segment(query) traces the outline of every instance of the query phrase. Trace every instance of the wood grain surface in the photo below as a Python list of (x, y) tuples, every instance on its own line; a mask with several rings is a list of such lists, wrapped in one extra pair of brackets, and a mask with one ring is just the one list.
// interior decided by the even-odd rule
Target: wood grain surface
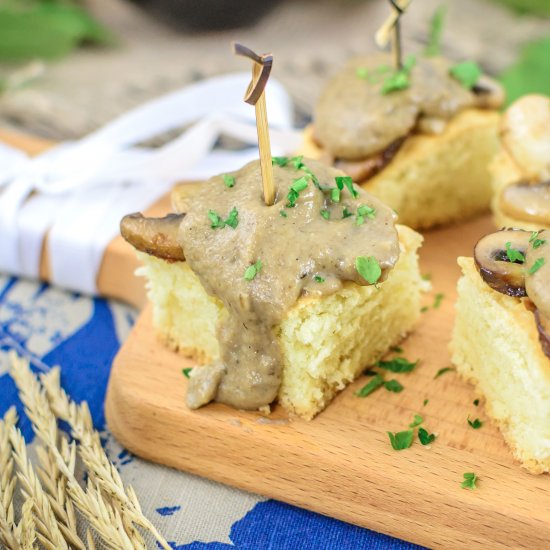
[[(181, 370), (194, 364), (163, 347), (156, 339), (151, 322), (151, 310), (146, 308), (114, 363), (106, 404), (109, 427), (126, 448), (143, 458), (206, 477), (413, 542), (434, 548), (547, 548), (550, 543), (550, 476), (531, 476), (516, 463), (495, 426), (485, 417), (482, 404), (475, 406), (473, 389), (450, 371), (435, 379), (438, 370), (449, 365), (448, 345), (454, 314), (455, 284), (459, 274), (455, 257), (470, 254), (476, 239), (493, 228), (488, 218), (481, 218), (466, 224), (427, 233), (421, 256), (422, 272), (431, 274), (433, 289), (424, 299), (429, 307), (416, 331), (403, 343), (405, 357), (421, 361), (413, 373), (395, 376), (406, 388), (400, 393), (391, 393), (382, 388), (363, 400), (353, 395), (368, 379), (364, 376), (341, 393), (326, 410), (311, 422), (288, 418), (278, 406), (269, 418), (215, 404), (190, 412), (185, 405), (186, 380)], [(415, 440), (411, 448), (397, 452), (392, 449), (386, 432), (406, 430), (416, 412), (424, 417), (424, 426), (439, 437), (427, 448)], [(460, 488), (464, 472), (475, 472), (479, 477), (478, 490), (472, 491)], [(486, 421), (481, 429), (473, 430), (466, 421), (468, 416)], [(445, 293), (439, 309), (432, 308), (435, 294)]]

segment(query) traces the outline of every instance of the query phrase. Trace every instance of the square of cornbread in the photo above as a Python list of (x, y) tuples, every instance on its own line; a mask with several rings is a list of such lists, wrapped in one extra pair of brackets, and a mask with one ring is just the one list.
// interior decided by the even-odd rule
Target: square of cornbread
[[(424, 229), (467, 219), (489, 209), (492, 193), (489, 166), (498, 150), (498, 129), (500, 114), (493, 110), (468, 109), (461, 112), (451, 119), (442, 133), (437, 135), (415, 134), (407, 137), (398, 152), (385, 168), (365, 182), (358, 182), (362, 187), (394, 209), (398, 214), (399, 222), (416, 229)], [(310, 126), (305, 132), (304, 155), (313, 158), (323, 158), (325, 152), (313, 141), (313, 130)]]
[(492, 289), (484, 282), (476, 269), (472, 258), (459, 258), (458, 262), (464, 273), (458, 284), (458, 298), (456, 306), (456, 319), (451, 344), (452, 360), (461, 376), (476, 386), (477, 392), (485, 398), (485, 407), (488, 414), (498, 425), (514, 455), (528, 471), (537, 474), (550, 471), (550, 360), (542, 350), (533, 313), (526, 306), (523, 299), (507, 296)]
[[(419, 271), (417, 251), (423, 238), (408, 227), (398, 226), (401, 253), (399, 259), (385, 281), (376, 286), (361, 286), (347, 281), (337, 293), (322, 297), (302, 297), (275, 330), (282, 352), (282, 380), (277, 400), (287, 411), (308, 420), (324, 409), (336, 394), (362, 373), (365, 367), (377, 361), (412, 329), (420, 314), (420, 297), (422, 282)], [(196, 275), (185, 262), (169, 262), (139, 252), (143, 265), (137, 272), (147, 278), (148, 295), (153, 307), (153, 321), (158, 335), (171, 348), (196, 359), (198, 363), (205, 364), (219, 358), (219, 348), (216, 333), (218, 323), (229, 314), (220, 300), (207, 294)]]

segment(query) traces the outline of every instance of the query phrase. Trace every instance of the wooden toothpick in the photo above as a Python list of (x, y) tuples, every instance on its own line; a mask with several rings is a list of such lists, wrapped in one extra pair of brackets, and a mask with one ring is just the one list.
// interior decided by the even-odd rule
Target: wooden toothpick
[(394, 58), (394, 68), (398, 70), (402, 69), (402, 54), (401, 41), (400, 18), (409, 5), (412, 0), (389, 0), (392, 7), (392, 12), (376, 33), (375, 40), (378, 46), (382, 48), (387, 46), (390, 41), (392, 42), (392, 50)]
[(255, 106), (256, 120), (260, 158), (264, 199), (267, 206), (273, 205), (275, 201), (275, 187), (273, 173), (269, 131), (267, 116), (265, 93), (265, 88), (271, 71), (273, 59), (272, 54), (263, 54), (259, 55), (243, 45), (236, 43), (233, 45), (234, 53), (251, 59), (253, 63), (252, 80), (248, 88), (244, 98), (245, 102)]

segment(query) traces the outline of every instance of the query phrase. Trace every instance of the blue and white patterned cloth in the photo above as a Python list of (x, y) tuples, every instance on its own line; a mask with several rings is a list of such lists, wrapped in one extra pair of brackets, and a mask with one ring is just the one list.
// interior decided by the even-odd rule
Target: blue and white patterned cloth
[(129, 333), (137, 314), (135, 310), (118, 302), (72, 294), (44, 284), (0, 276), (0, 417), (11, 405), (16, 404), (21, 418), (21, 427), (28, 442), (33, 440), (31, 425), (24, 416), (15, 387), (7, 372), (8, 365), (7, 352), (12, 349), (29, 359), (36, 372), (47, 371), (51, 366), (60, 365), (62, 369), (62, 383), (73, 399), (88, 401), (96, 428), (102, 432), (109, 456), (118, 467), (125, 482), (133, 485), (141, 501), (144, 511), (177, 550), (222, 549), (264, 550), (375, 549), (414, 549), (414, 545), (272, 500), (237, 490), (208, 480), (143, 461), (131, 455), (121, 447), (106, 430), (103, 404), (111, 363), (121, 343)]

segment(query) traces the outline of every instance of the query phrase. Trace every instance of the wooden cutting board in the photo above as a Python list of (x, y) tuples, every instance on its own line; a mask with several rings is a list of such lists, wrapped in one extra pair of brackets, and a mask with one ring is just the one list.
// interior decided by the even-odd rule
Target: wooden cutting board
[[(473, 389), (450, 371), (435, 379), (438, 370), (450, 364), (448, 345), (454, 315), (455, 285), (459, 272), (455, 262), (458, 255), (469, 255), (478, 236), (493, 230), (488, 216), (456, 227), (428, 232), (421, 254), (422, 272), (432, 274), (433, 291), (424, 298), (428, 307), (416, 331), (403, 344), (405, 357), (421, 361), (413, 373), (396, 376), (406, 388), (398, 395), (381, 388), (363, 400), (353, 395), (368, 379), (364, 377), (343, 391), (325, 411), (310, 422), (288, 418), (278, 407), (269, 418), (215, 404), (190, 412), (185, 405), (186, 380), (181, 370), (194, 364), (165, 348), (155, 339), (150, 308), (146, 308), (114, 362), (105, 409), (110, 429), (126, 448), (143, 458), (206, 477), (433, 548), (546, 548), (550, 546), (550, 476), (530, 476), (514, 461), (498, 430), (485, 416), (482, 404), (475, 406)], [(428, 449), (416, 440), (411, 448), (398, 452), (392, 449), (386, 432), (406, 430), (416, 412), (424, 416), (424, 426), (439, 435)], [(460, 487), (464, 472), (474, 472), (479, 476), (478, 489), (471, 492)], [(485, 421), (480, 430), (473, 430), (467, 423), (468, 416)], [(445, 293), (439, 309), (432, 308), (435, 293)]]

